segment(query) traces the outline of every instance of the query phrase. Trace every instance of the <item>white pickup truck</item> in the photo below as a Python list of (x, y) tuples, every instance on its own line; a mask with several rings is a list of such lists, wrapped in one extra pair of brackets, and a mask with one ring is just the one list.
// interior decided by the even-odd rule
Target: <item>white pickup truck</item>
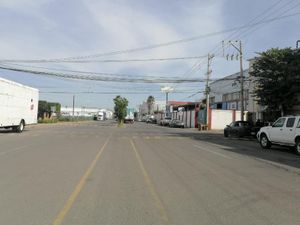
[(272, 144), (277, 145), (287, 146), (291, 147), (295, 147), (296, 153), (300, 155), (300, 116), (284, 116), (286, 117), (281, 117), (274, 122), (272, 126), (262, 127), (258, 133), (257, 132), (257, 137), (260, 143), (261, 147), (266, 149), (271, 147)]

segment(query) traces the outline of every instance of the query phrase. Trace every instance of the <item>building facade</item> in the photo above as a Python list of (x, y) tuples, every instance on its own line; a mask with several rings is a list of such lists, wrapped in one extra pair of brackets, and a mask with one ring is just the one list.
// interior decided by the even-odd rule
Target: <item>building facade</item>
[[(210, 84), (210, 108), (214, 109), (233, 110), (241, 110), (241, 91), (240, 74), (239, 72), (215, 81)], [(249, 74), (249, 69), (243, 71), (244, 77), (244, 107), (245, 111), (249, 111), (251, 103), (248, 101), (252, 101), (250, 94), (252, 88), (250, 83)]]
[[(151, 106), (150, 114), (154, 114), (152, 113), (157, 112), (165, 111), (166, 107), (166, 105), (165, 101), (155, 101), (152, 107)], [(143, 102), (143, 103), (139, 105), (139, 115), (141, 115), (141, 116), (149, 114), (149, 112), (148, 105), (146, 101)]]
[(84, 107), (75, 107), (74, 110), (74, 116), (73, 113), (73, 107), (64, 106), (66, 107), (61, 107), (61, 115), (63, 116), (67, 116), (84, 117), (92, 117), (98, 113), (99, 112), (104, 112), (107, 114), (108, 118), (112, 118), (113, 112), (109, 110), (96, 108)]

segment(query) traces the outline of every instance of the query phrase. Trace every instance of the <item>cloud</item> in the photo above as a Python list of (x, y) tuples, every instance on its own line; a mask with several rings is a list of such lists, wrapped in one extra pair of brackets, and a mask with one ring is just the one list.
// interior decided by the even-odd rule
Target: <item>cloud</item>
[[(216, 31), (222, 29), (222, 7), (223, 1), (142, 1), (98, 1), (94, 0), (80, 1), (70, 1), (46, 0), (38, 1), (22, 0), (18, 1), (12, 0), (5, 0), (1, 2), (0, 11), (5, 12), (2, 21), (2, 27), (6, 32), (0, 35), (0, 58), (55, 58), (93, 54), (140, 47), (153, 44), (162, 43)], [(90, 65), (86, 64), (74, 65), (69, 64), (63, 67), (76, 70), (132, 74), (165, 75), (176, 76), (182, 74), (191, 68), (195, 61), (175, 61), (160, 63), (141, 63), (99, 64)], [(188, 43), (128, 54), (114, 56), (119, 59), (138, 58), (155, 58), (189, 56), (206, 54), (219, 38), (203, 39)], [(106, 84), (98, 83), (102, 88)], [(135, 87), (128, 83), (129, 88)], [(60, 67), (60, 65), (53, 65), (53, 67)], [(107, 56), (103, 58), (114, 58)], [(148, 86), (144, 84), (141, 88)], [(85, 83), (82, 88), (86, 87)]]

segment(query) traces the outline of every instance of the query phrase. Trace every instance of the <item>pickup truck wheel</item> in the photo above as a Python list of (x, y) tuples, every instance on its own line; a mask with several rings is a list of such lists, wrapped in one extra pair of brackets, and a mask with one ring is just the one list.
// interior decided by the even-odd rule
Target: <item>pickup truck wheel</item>
[(300, 140), (299, 137), (296, 141), (296, 145), (295, 148), (296, 154), (300, 155)]
[(261, 147), (265, 149), (269, 149), (271, 147), (271, 143), (270, 142), (265, 134), (262, 134), (260, 138), (260, 143)]

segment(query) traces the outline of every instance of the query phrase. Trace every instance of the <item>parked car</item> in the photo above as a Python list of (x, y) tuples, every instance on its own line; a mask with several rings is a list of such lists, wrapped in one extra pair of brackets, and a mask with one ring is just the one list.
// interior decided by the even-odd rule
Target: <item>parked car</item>
[(171, 127), (175, 127), (184, 128), (184, 122), (181, 121), (177, 119), (173, 119), (173, 121), (172, 119), (169, 125)]
[(242, 137), (247, 136), (251, 136), (256, 137), (257, 134), (261, 128), (268, 125), (268, 123), (264, 122), (258, 121), (254, 124), (248, 121), (235, 121), (228, 125), (224, 128), (224, 136), (226, 137), (231, 136)]
[(260, 130), (257, 134), (257, 138), (260, 143), (261, 147), (265, 149), (271, 148), (272, 145), (279, 145), (291, 147), (295, 148), (296, 152), (296, 153), (300, 155), (300, 116), (284, 116), (286, 117), (281, 117), (274, 122), (271, 126), (264, 127), (260, 129)]
[(148, 118), (146, 122), (147, 123), (149, 123), (156, 124), (157, 122), (156, 118)]
[(254, 135), (253, 131), (252, 130), (253, 126), (251, 126), (250, 122), (246, 121), (234, 121), (236, 122), (232, 122), (229, 126), (228, 124), (224, 129), (224, 135), (225, 137), (232, 136), (241, 137), (245, 136), (249, 136)]
[(165, 126), (169, 126), (172, 119), (171, 117), (165, 117), (164, 119), (160, 121), (160, 125)]

